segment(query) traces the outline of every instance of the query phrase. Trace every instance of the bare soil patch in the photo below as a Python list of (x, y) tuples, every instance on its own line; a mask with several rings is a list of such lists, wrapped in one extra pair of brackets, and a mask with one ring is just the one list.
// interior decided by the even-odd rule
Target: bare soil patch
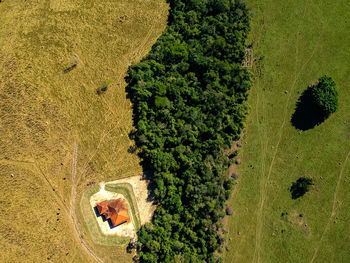
[(150, 181), (145, 179), (141, 176), (132, 176), (134, 177), (130, 177), (113, 181), (105, 183), (108, 185), (127, 183), (131, 185), (133, 189), (135, 195), (137, 206), (139, 213), (142, 226), (146, 223), (151, 221), (154, 212), (156, 208), (156, 207), (150, 199), (149, 196), (149, 191), (148, 186)]

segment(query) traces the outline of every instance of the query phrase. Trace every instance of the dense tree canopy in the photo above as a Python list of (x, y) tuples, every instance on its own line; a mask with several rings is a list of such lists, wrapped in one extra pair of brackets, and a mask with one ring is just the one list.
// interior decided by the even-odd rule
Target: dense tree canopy
[(325, 76), (324, 76), (319, 79), (319, 83), (313, 87), (312, 91), (312, 95), (313, 101), (314, 104), (322, 115), (326, 118), (328, 117), (337, 110), (338, 106), (338, 93), (336, 89), (336, 85), (334, 81), (331, 77)]
[(170, 0), (170, 8), (169, 25), (152, 50), (141, 62), (132, 66), (127, 77), (129, 94), (134, 106), (134, 117), (136, 130), (135, 139), (140, 148), (146, 169), (150, 170), (156, 185), (155, 196), (158, 205), (151, 224), (144, 226), (139, 232), (139, 241), (142, 245), (140, 249), (140, 260), (144, 262), (170, 262), (175, 260), (189, 262), (215, 262), (214, 252), (219, 247), (220, 239), (218, 235), (218, 220), (226, 214), (223, 207), (229, 195), (234, 181), (223, 175), (231, 160), (222, 153), (239, 137), (247, 111), (246, 99), (251, 83), (250, 73), (241, 66), (245, 52), (245, 42), (249, 29), (249, 21), (246, 7), (241, 1), (225, 0)]

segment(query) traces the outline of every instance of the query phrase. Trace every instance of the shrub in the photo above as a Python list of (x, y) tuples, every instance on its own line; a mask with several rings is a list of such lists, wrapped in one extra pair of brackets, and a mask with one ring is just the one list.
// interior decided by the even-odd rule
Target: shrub
[(336, 112), (336, 111), (338, 107), (338, 93), (336, 89), (336, 85), (333, 79), (332, 78), (325, 75), (319, 79), (319, 83), (312, 88), (312, 97), (313, 103), (317, 109), (324, 117), (324, 118), (328, 118), (332, 113)]
[(227, 207), (226, 210), (226, 215), (232, 215), (233, 213), (233, 208), (231, 207)]
[(107, 81), (106, 79), (102, 87), (96, 90), (96, 92), (99, 96), (100, 95), (104, 93), (108, 90), (108, 88), (112, 83), (113, 81), (111, 79), (107, 79)]
[(239, 179), (239, 175), (238, 172), (233, 172), (231, 176), (234, 180), (238, 180)]

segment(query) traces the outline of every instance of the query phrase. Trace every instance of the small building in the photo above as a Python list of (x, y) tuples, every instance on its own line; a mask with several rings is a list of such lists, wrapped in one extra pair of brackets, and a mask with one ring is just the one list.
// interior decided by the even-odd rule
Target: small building
[(117, 199), (109, 201), (106, 200), (99, 203), (96, 206), (100, 214), (104, 216), (107, 220), (110, 219), (112, 223), (113, 226), (117, 226), (124, 223), (129, 222), (130, 218), (128, 214), (128, 211), (127, 206), (124, 200), (120, 199)]

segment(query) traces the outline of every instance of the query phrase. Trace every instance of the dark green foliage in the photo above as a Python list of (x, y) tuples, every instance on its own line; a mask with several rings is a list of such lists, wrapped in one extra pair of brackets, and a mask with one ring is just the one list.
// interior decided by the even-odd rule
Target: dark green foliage
[(336, 85), (334, 81), (331, 77), (325, 76), (324, 76), (319, 79), (319, 83), (313, 87), (312, 92), (313, 103), (324, 117), (326, 118), (328, 117), (337, 110), (338, 106), (338, 93), (336, 89)]
[(312, 179), (304, 177), (300, 177), (296, 182), (293, 182), (291, 187), (290, 190), (292, 198), (292, 199), (296, 199), (303, 196), (304, 194), (310, 190), (310, 188), (313, 184), (313, 183)]
[(225, 215), (224, 203), (229, 196), (234, 180), (223, 175), (231, 160), (223, 154), (223, 150), (231, 146), (232, 142), (239, 138), (247, 111), (246, 99), (251, 83), (250, 73), (241, 65), (245, 52), (245, 42), (249, 29), (249, 22), (246, 7), (239, 1), (219, 0), (174, 0), (169, 2), (171, 7), (168, 28), (158, 40), (149, 54), (143, 61), (131, 67), (127, 79), (128, 85), (127, 89), (134, 106), (134, 118), (137, 131), (135, 135), (136, 144), (140, 147), (145, 169), (152, 171), (152, 176), (156, 186), (153, 194), (158, 205), (151, 224), (144, 227), (138, 233), (141, 245), (140, 260), (144, 262), (171, 262), (175, 258), (187, 262), (215, 262), (214, 252), (219, 248), (218, 220)]
[(298, 129), (303, 130), (307, 130), (311, 129), (325, 121), (332, 113), (336, 112), (338, 105), (338, 93), (336, 89), (336, 85), (332, 78), (327, 76), (322, 76), (317, 84), (310, 86), (303, 92), (299, 99), (297, 103), (296, 108), (291, 120), (292, 124)]

